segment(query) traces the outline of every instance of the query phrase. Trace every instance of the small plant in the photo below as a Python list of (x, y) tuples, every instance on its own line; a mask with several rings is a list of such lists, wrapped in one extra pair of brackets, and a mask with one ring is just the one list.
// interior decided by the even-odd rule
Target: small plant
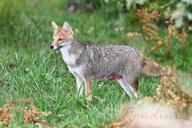
[[(42, 116), (48, 116), (52, 113), (48, 112), (43, 112), (39, 111), (36, 107), (32, 105), (32, 100), (30, 99), (19, 99), (21, 100), (13, 101), (9, 101), (4, 104), (2, 108), (0, 108), (0, 119), (4, 125), (9, 125), (11, 121), (12, 117), (13, 119), (13, 114), (16, 113), (17, 110), (21, 111), (23, 114), (23, 122), (27, 124), (31, 123), (43, 125), (49, 125), (47, 121), (42, 119), (41, 120)], [(22, 106), (19, 104), (23, 103), (27, 104), (26, 106)]]
[[(159, 8), (152, 8), (149, 6), (143, 6), (139, 8), (137, 8), (135, 13), (132, 14), (132, 18), (137, 19), (140, 21), (141, 29), (141, 34), (147, 42), (151, 43), (155, 42), (155, 44), (152, 44), (151, 50), (152, 52), (156, 52), (159, 49), (165, 47), (168, 55), (171, 55), (172, 53), (172, 46), (171, 44), (173, 40), (174, 39), (178, 41), (180, 43), (181, 49), (186, 49), (187, 45), (188, 47), (188, 42), (186, 41), (188, 37), (185, 26), (179, 29), (177, 27), (173, 22), (171, 18), (168, 19), (162, 18), (164, 12), (164, 8), (163, 11), (160, 5)], [(164, 24), (164, 26), (167, 26), (164, 29), (166, 33), (166, 35), (164, 36), (160, 36), (159, 31), (160, 33), (160, 28), (161, 27), (157, 26), (158, 21)], [(148, 43), (147, 45), (149, 45)]]

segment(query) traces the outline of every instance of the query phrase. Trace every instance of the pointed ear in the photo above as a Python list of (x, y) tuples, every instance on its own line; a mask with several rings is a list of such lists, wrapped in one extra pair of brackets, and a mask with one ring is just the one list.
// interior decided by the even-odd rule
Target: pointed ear
[(54, 31), (58, 29), (58, 25), (53, 21), (52, 22), (52, 26)]
[(62, 27), (65, 32), (72, 32), (72, 29), (70, 25), (66, 20), (63, 25), (63, 27)]

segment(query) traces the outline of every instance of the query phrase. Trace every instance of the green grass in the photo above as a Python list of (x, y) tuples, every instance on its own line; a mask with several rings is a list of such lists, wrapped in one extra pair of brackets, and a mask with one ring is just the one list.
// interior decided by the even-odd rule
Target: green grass
[[(142, 40), (139, 40), (128, 42), (126, 36), (126, 32), (131, 31), (138, 31), (139, 29), (137, 24), (132, 25), (127, 14), (117, 15), (119, 14), (110, 15), (102, 10), (97, 10), (92, 13), (81, 11), (74, 13), (67, 12), (64, 8), (66, 2), (53, 0), (48, 3), (46, 0), (38, 1), (35, 6), (30, 7), (25, 0), (21, 2), (15, 1), (0, 2), (0, 46), (0, 107), (8, 100), (15, 100), (23, 98), (32, 98), (35, 106), (42, 111), (49, 111), (53, 113), (47, 119), (51, 125), (59, 127), (99, 127), (107, 124), (117, 119), (119, 115), (118, 111), (121, 105), (130, 101), (129, 98), (118, 84), (117, 82), (103, 81), (93, 81), (93, 88), (92, 92), (94, 100), (90, 102), (87, 102), (84, 97), (78, 98), (76, 92), (75, 79), (69, 72), (65, 64), (62, 60), (60, 53), (58, 52), (51, 51), (49, 47), (51, 41), (52, 33), (51, 21), (53, 20), (61, 25), (67, 20), (73, 27), (78, 39), (87, 44), (101, 44), (105, 43), (128, 44), (140, 47), (146, 43)], [(153, 55), (149, 53), (152, 58), (158, 58), (161, 62), (171, 64), (176, 63), (176, 66), (182, 70), (188, 70), (192, 63), (192, 61), (189, 56), (189, 52), (183, 57), (178, 51), (177, 47), (173, 59), (164, 56), (164, 49)], [(149, 96), (154, 94), (154, 91), (159, 81), (158, 78), (154, 78), (143, 76), (140, 79), (140, 89), (143, 96)], [(16, 114), (8, 127), (25, 127), (21, 119), (23, 114)], [(117, 25), (125, 26), (125, 29), (121, 32), (115, 31)], [(35, 127), (31, 123), (28, 127)], [(178, 64), (175, 60), (179, 60)], [(190, 46), (188, 51), (192, 48)]]

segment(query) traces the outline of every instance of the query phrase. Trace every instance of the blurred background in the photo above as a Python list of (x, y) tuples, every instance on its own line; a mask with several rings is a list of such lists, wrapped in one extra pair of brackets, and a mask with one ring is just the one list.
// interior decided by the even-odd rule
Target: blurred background
[[(82, 126), (88, 127), (101, 126), (114, 120), (117, 116), (116, 108), (122, 103), (130, 100), (116, 82), (94, 81), (94, 82), (93, 93), (95, 100), (92, 104), (88, 104), (82, 99), (75, 98), (75, 81), (73, 77), (68, 71), (66, 66), (63, 62), (61, 56), (58, 52), (51, 51), (49, 47), (51, 43), (53, 31), (52, 30), (51, 21), (55, 21), (58, 25), (62, 26), (64, 21), (68, 21), (72, 27), (75, 34), (76, 38), (85, 44), (121, 44), (134, 46), (144, 51), (145, 55), (164, 66), (168, 65), (174, 68), (182, 74), (182, 79), (184, 84), (191, 86), (192, 66), (192, 0), (1, 0), (0, 3), (0, 107), (8, 100), (13, 100), (23, 98), (32, 98), (36, 107), (43, 111), (51, 111), (52, 115), (47, 120), (53, 123), (60, 124), (61, 126), (76, 127)], [(150, 96), (154, 95), (159, 79), (142, 77), (140, 85), (142, 96)], [(16, 115), (12, 124), (15, 127), (22, 124), (22, 121), (18, 118), (22, 115)]]

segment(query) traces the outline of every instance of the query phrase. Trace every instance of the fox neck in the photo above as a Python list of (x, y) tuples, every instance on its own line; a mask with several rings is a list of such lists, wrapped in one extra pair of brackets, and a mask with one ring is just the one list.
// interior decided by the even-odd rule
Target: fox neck
[(79, 42), (74, 38), (73, 41), (72, 39), (70, 43), (69, 41), (69, 45), (67, 45), (61, 48), (60, 49), (62, 56), (63, 59), (68, 66), (72, 66), (71, 67), (76, 65), (76, 62), (79, 58), (81, 54), (84, 50), (85, 49), (85, 45), (84, 45)]

